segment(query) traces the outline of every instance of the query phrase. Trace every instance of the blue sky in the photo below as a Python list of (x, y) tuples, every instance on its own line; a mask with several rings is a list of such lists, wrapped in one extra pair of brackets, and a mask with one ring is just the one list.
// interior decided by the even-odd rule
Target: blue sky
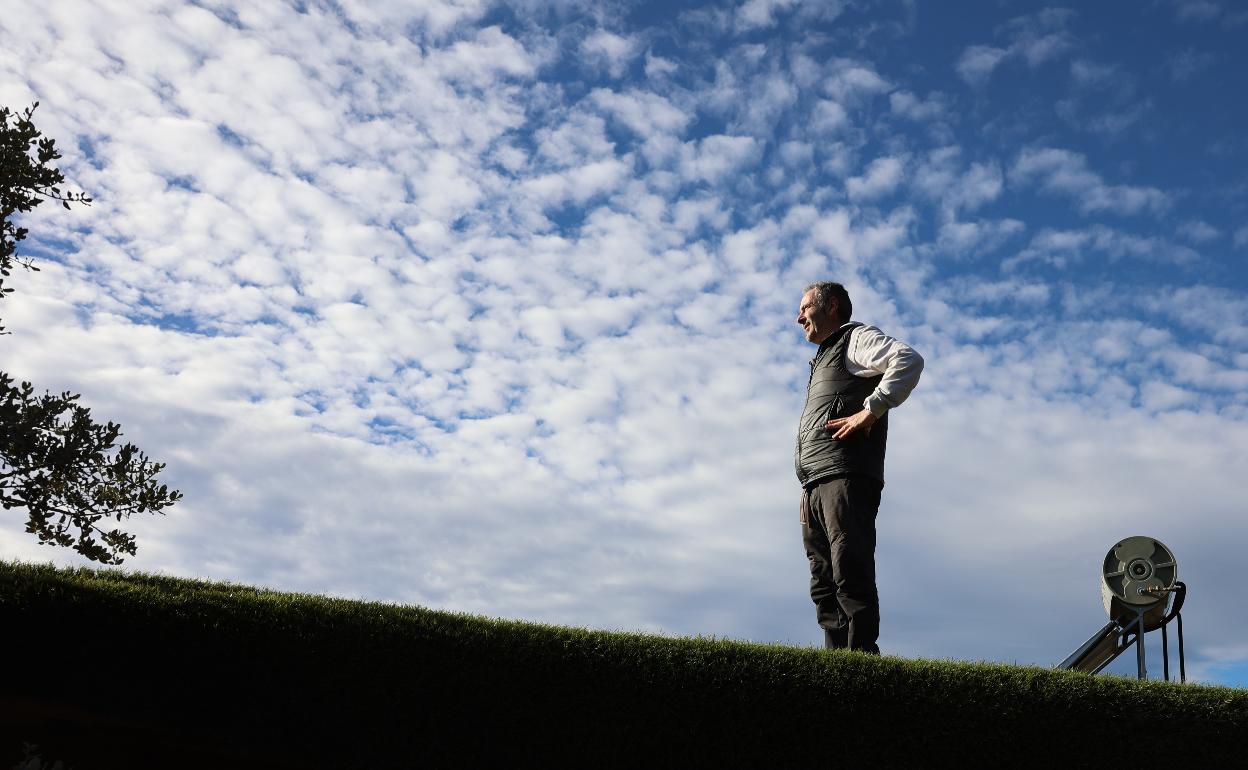
[[(921, 385), (893, 419), (878, 552), (886, 653), (1053, 665), (1103, 623), (1096, 580), (1105, 551), (1125, 535), (1150, 534), (1173, 548), (1188, 586), (1189, 671), (1207, 681), (1245, 685), (1248, 629), (1235, 576), (1248, 529), (1240, 482), (1248, 470), (1248, 136), (1241, 88), (1248, 15), (1234, 4), (1197, 0), (1070, 7), (1018, 2), (942, 4), (768, 0), (710, 3), (377, 2), (295, 3), (63, 2), (5, 12), (0, 102), (17, 108), (39, 100), (38, 124), (62, 146), (64, 172), (98, 202), (70, 213), (44, 206), (26, 219), (43, 272), (20, 275), (5, 308), (4, 369), (53, 390), (72, 389), (157, 459), (186, 498), (166, 517), (133, 522), (141, 551), (128, 567), (582, 626), (812, 644), (819, 640), (807, 591), (790, 454), (810, 349), (793, 320), (804, 285), (831, 278), (849, 286), (858, 318), (912, 343), (928, 361)], [(68, 554), (34, 546), (16, 521), (0, 532), (5, 557), (75, 563)]]

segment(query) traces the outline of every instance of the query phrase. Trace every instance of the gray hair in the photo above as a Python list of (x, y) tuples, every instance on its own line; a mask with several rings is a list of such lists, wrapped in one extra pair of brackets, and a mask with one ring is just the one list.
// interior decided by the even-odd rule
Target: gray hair
[(829, 308), (830, 303), (833, 298), (837, 299), (838, 313), (838, 320), (842, 323), (848, 322), (852, 315), (852, 303), (846, 290), (842, 284), (828, 281), (820, 281), (808, 285), (803, 293), (815, 292), (815, 301), (818, 306), (825, 310)]

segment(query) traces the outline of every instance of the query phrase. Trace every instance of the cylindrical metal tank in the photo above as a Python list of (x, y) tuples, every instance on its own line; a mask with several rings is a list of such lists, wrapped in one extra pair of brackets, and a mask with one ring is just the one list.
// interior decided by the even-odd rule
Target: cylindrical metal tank
[(1171, 550), (1154, 538), (1143, 536), (1133, 536), (1120, 541), (1109, 550), (1104, 562), (1102, 574), (1102, 596), (1105, 609), (1110, 618), (1124, 628), (1135, 621), (1141, 612), (1144, 616), (1144, 632), (1150, 631), (1160, 626), (1169, 605), (1169, 598), (1177, 580), (1177, 563)]

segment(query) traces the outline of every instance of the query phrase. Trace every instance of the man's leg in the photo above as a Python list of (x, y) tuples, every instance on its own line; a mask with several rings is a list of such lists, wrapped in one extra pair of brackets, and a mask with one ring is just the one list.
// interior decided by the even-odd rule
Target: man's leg
[(834, 576), (831, 559), (829, 541), (818, 496), (811, 490), (803, 490), (800, 511), (803, 540), (811, 571), (810, 592), (816, 607), (817, 621), (824, 631), (825, 647), (831, 649), (848, 647), (848, 619), (841, 610), (837, 597), (838, 588)]
[(842, 614), (846, 619), (848, 647), (878, 654), (879, 604), (875, 575), (876, 518), (880, 502), (881, 482), (865, 477), (848, 477), (819, 484), (812, 491), (818, 499), (808, 504), (812, 509), (818, 507), (822, 513), (823, 527), (828, 542), (832, 576), (836, 588), (835, 597)]

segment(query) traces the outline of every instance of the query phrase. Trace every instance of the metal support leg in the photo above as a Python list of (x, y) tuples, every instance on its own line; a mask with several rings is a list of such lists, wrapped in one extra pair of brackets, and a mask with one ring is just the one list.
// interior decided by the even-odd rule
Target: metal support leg
[(1167, 627), (1164, 623), (1161, 627), (1163, 646), (1163, 663), (1164, 681), (1169, 682), (1169, 660)]
[(1178, 645), (1179, 651), (1180, 679), (1181, 683), (1185, 683), (1185, 669), (1184, 646), (1183, 623), (1181, 613), (1176, 613), (1176, 618), (1178, 622)]
[(1137, 646), (1137, 657), (1138, 679), (1143, 680), (1147, 680), (1146, 660), (1145, 656), (1144, 637), (1144, 617), (1143, 613), (1138, 613), (1135, 624), (1137, 629), (1135, 642)]

